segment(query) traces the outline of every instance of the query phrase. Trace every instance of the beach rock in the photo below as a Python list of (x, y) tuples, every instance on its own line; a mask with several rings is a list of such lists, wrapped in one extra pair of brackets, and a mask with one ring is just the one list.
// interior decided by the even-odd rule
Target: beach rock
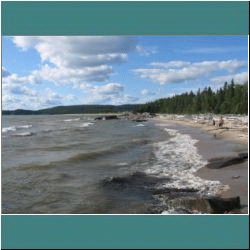
[(212, 198), (208, 199), (209, 204), (211, 208), (212, 213), (220, 214), (223, 213), (236, 209), (238, 209), (241, 207), (240, 204), (240, 198), (238, 195), (237, 197), (227, 198)]
[(238, 175), (230, 177), (233, 179), (237, 179), (241, 177)]
[(237, 197), (225, 198), (216, 197), (198, 198), (189, 198), (175, 199), (171, 201), (169, 201), (169, 205), (172, 207), (184, 207), (189, 210), (194, 211), (194, 210), (198, 211), (202, 213), (215, 214), (221, 214), (236, 210), (241, 208), (240, 203), (240, 198), (238, 195)]
[(132, 121), (139, 122), (146, 122), (148, 120), (144, 119), (135, 119)]
[(246, 153), (242, 153), (237, 157), (222, 157), (218, 158), (210, 159), (208, 164), (205, 166), (212, 169), (217, 169), (221, 168), (235, 164), (244, 162), (248, 157), (248, 154)]
[(108, 115), (104, 116), (96, 117), (95, 120), (106, 120), (119, 119), (117, 115)]
[(247, 152), (245, 153), (240, 153), (239, 156), (240, 157), (243, 159), (247, 159), (248, 157), (248, 153)]

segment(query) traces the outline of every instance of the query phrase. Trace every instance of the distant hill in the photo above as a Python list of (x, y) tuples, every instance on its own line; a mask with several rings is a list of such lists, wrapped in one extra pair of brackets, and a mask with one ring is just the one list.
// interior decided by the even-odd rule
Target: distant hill
[(108, 113), (112, 113), (128, 111), (132, 111), (135, 109), (141, 108), (143, 104), (127, 104), (125, 105), (117, 105), (119, 106), (111, 105), (80, 105), (64, 106), (60, 106), (46, 109), (36, 110), (25, 110), (21, 109), (13, 110), (4, 110), (2, 111), (2, 115), (47, 115), (68, 114), (81, 114)]

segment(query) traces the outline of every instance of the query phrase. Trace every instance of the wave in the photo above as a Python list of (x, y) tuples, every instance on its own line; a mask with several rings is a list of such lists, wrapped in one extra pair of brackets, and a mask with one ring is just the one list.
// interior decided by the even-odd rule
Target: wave
[(32, 125), (20, 125), (22, 126), (18, 126), (15, 128), (19, 129), (23, 129), (32, 128)]
[(2, 133), (5, 133), (11, 131), (16, 131), (16, 127), (14, 126), (10, 127), (8, 127), (2, 128)]
[(22, 133), (18, 133), (13, 135), (13, 136), (18, 137), (24, 137), (28, 136), (32, 136), (36, 133), (30, 132), (26, 132)]
[(89, 160), (96, 159), (100, 157), (107, 156), (111, 154), (114, 154), (123, 152), (131, 149), (139, 145), (144, 145), (149, 143), (151, 141), (143, 139), (142, 139), (140, 140), (133, 140), (128, 142), (118, 143), (113, 144), (110, 146), (98, 151), (88, 152), (81, 153), (69, 158), (69, 159), (65, 161), (72, 162), (73, 162)]
[(77, 121), (81, 120), (79, 119), (81, 118), (77, 118), (73, 119), (70, 119), (64, 120), (64, 122)]
[(91, 152), (86, 152), (78, 154), (66, 160), (68, 162), (75, 162), (88, 160), (92, 160), (100, 157), (107, 156), (114, 153), (122, 152), (122, 148), (116, 147), (111, 147), (111, 148), (104, 150), (97, 151)]
[(94, 123), (90, 122), (85, 122), (87, 123), (82, 123), (80, 127), (87, 127), (91, 125), (94, 125)]
[[(164, 130), (171, 136), (168, 140), (155, 143), (153, 143), (154, 148), (154, 158), (150, 166), (143, 170), (122, 176), (114, 176), (110, 178), (104, 178), (101, 182), (102, 187), (116, 192), (122, 197), (128, 195), (138, 197), (138, 199), (146, 199), (151, 201), (151, 206), (148, 212), (149, 213), (178, 214), (199, 213), (198, 211), (191, 211), (184, 207), (177, 207), (173, 201), (177, 199), (190, 198), (196, 199), (201, 196), (212, 196), (229, 188), (228, 186), (222, 184), (218, 181), (203, 180), (199, 177), (195, 176), (195, 172), (207, 163), (198, 152), (195, 145), (198, 141), (193, 139), (189, 135), (179, 133), (177, 130), (165, 128)], [(137, 143), (135, 139), (133, 143)]]
[(195, 176), (195, 172), (199, 169), (205, 166), (207, 163), (198, 152), (195, 144), (199, 141), (192, 139), (190, 135), (184, 134), (179, 133), (177, 130), (165, 128), (164, 130), (170, 135), (172, 136), (169, 140), (160, 142), (154, 143), (155, 151), (156, 161), (154, 165), (146, 170), (145, 172), (152, 175), (166, 177), (170, 177), (173, 181), (170, 183), (165, 183), (157, 188), (168, 188), (189, 189), (193, 188), (199, 191), (200, 194), (207, 195), (213, 195), (229, 188), (228, 186), (222, 185), (219, 181), (215, 181), (205, 180), (197, 176)]
[(25, 129), (32, 128), (32, 125), (19, 125), (17, 126), (13, 126), (2, 128), (2, 133), (6, 133), (10, 131), (15, 131), (21, 129)]

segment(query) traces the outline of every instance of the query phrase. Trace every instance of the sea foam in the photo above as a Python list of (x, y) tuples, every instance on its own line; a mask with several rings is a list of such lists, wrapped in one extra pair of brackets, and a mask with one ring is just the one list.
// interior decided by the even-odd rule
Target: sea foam
[(160, 177), (167, 177), (171, 178), (171, 182), (161, 184), (158, 188), (197, 189), (199, 194), (206, 195), (213, 195), (229, 188), (228, 186), (222, 185), (219, 181), (215, 181), (205, 180), (197, 176), (195, 176), (195, 172), (199, 169), (205, 166), (207, 163), (197, 151), (195, 144), (199, 141), (192, 139), (190, 135), (180, 133), (176, 130), (167, 128), (163, 128), (171, 136), (170, 140), (158, 142), (154, 144), (156, 163), (151, 167), (146, 170), (146, 173)]

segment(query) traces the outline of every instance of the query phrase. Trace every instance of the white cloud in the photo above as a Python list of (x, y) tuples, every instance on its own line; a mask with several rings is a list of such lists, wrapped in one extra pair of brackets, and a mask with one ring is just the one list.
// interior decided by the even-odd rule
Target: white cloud
[(15, 95), (7, 94), (3, 95), (2, 96), (2, 109), (5, 110), (11, 110), (20, 108), (21, 99), (16, 97)]
[(38, 39), (38, 37), (26, 36), (16, 36), (12, 38), (14, 39), (13, 40), (16, 45), (20, 47), (24, 50), (26, 51), (29, 47), (33, 46), (37, 43)]
[(225, 76), (215, 77), (211, 79), (211, 81), (217, 84), (223, 85), (221, 84), (223, 84), (227, 81), (229, 84), (233, 78), (235, 80), (233, 81), (237, 84), (244, 84), (248, 79), (248, 72), (241, 72), (241, 73), (229, 75)]
[(41, 69), (33, 72), (32, 75), (35, 78), (43, 78), (43, 79), (60, 85), (67, 84), (75, 84), (79, 85), (83, 82), (105, 82), (108, 80), (112, 73), (112, 67), (108, 65), (103, 65), (92, 67), (87, 67), (76, 69), (61, 67), (60, 68), (54, 67), (50, 67), (50, 66), (46, 64), (47, 65), (43, 65)]
[(16, 74), (11, 74), (9, 71), (7, 76), (3, 77), (2, 82), (3, 85), (11, 85), (15, 84), (22, 85), (29, 84), (27, 83), (37, 84), (41, 83), (41, 77), (35, 74), (30, 74), (32, 75), (22, 77)]
[(6, 68), (2, 66), (2, 78), (4, 78), (10, 75), (10, 74), (6, 69)]
[(12, 84), (10, 85), (3, 85), (3, 94), (6, 91), (11, 94), (18, 95), (37, 96), (37, 92), (25, 86), (18, 84)]
[(147, 96), (154, 96), (155, 94), (155, 92), (153, 92), (147, 89), (143, 89), (141, 92), (141, 95), (146, 97)]
[(162, 68), (167, 68), (165, 69), (172, 68), (180, 68), (188, 66), (192, 63), (184, 61), (170, 61), (168, 62), (154, 62), (150, 63), (150, 66)]
[[(40, 69), (33, 71), (29, 77), (33, 79), (43, 79), (58, 84), (69, 84), (80, 85), (87, 82), (91, 83), (98, 82), (106, 82), (110, 77), (113, 74), (112, 65), (126, 61), (128, 57), (128, 53), (136, 50), (136, 41), (134, 37), (128, 36), (77, 36), (73, 37), (69, 36), (44, 36), (35, 37), (25, 36), (17, 36), (13, 38), (13, 42), (19, 47), (25, 50), (32, 48), (36, 50), (40, 55), (41, 59), (44, 64)], [(52, 66), (48, 64), (49, 62)]]
[(13, 40), (15, 44), (23, 49), (34, 48), (38, 51), (41, 57), (42, 61), (48, 61), (54, 64), (58, 67), (79, 68), (87, 66), (93, 66), (111, 63), (121, 62), (127, 59), (127, 54), (135, 49), (135, 38), (128, 36), (77, 36), (73, 37), (69, 36), (31, 37), (30, 36), (24, 37), (17, 36)]
[(189, 53), (206, 54), (229, 53), (234, 53), (239, 52), (245, 50), (247, 50), (247, 47), (239, 46), (232, 46), (228, 47), (213, 47), (195, 48), (191, 49), (183, 50), (181, 52), (185, 53)]
[(114, 105), (123, 103), (124, 99), (124, 88), (121, 84), (115, 83), (111, 83), (101, 86), (92, 86), (88, 88), (88, 92), (91, 93), (90, 103), (97, 103), (108, 104), (106, 103), (114, 104), (116, 104)]
[(82, 85), (82, 89), (84, 89), (89, 97), (83, 101), (89, 104), (105, 104), (120, 105), (129, 103), (133, 103), (138, 100), (138, 98), (128, 95), (124, 93), (124, 87), (122, 84), (116, 83), (108, 83), (108, 84), (101, 86), (95, 86), (87, 84), (88, 85)]
[(136, 51), (141, 55), (146, 56), (150, 56), (150, 55), (158, 53), (158, 48), (155, 46), (145, 46), (137, 45), (136, 47)]
[(247, 61), (231, 60), (225, 61), (210, 61), (194, 62), (180, 61), (158, 62), (153, 62), (150, 64), (151, 68), (134, 69), (133, 71), (137, 74), (142, 78), (146, 78), (151, 80), (162, 85), (170, 83), (178, 83), (183, 82), (187, 80), (197, 80), (201, 78), (209, 75), (215, 72), (225, 70), (232, 74), (232, 73), (236, 73), (239, 69), (247, 64)]
[(113, 83), (109, 83), (109, 84), (102, 86), (96, 87), (98, 86), (93, 87), (93, 89), (89, 90), (93, 93), (101, 95), (107, 95), (105, 96), (111, 95), (120, 96), (124, 89), (124, 88), (121, 84)]
[(1, 81), (3, 82), (2, 89), (2, 108), (6, 110), (7, 109), (13, 110), (14, 109), (40, 109), (44, 107), (48, 107), (52, 106), (61, 105), (64, 100), (71, 100), (76, 98), (72, 95), (68, 95), (64, 96), (59, 94), (52, 90), (48, 89), (44, 92), (40, 93), (34, 89), (34, 85), (31, 87), (29, 83), (33, 83), (35, 78), (31, 75), (27, 77), (20, 77), (15, 74), (10, 74)]

